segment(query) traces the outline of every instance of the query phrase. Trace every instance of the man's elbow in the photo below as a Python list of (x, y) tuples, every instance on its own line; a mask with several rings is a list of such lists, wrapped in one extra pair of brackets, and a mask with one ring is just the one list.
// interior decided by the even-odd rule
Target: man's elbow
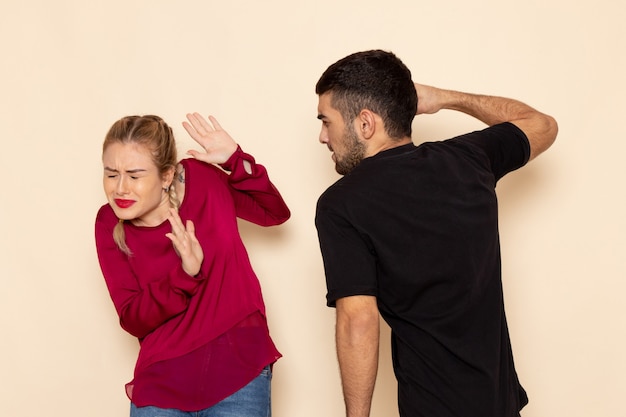
[(379, 314), (375, 297), (367, 296), (358, 296), (356, 297), (348, 297), (337, 300), (337, 323), (338, 331), (358, 337), (362, 337), (367, 334), (378, 330), (379, 320)]
[(544, 114), (534, 130), (535, 131), (530, 132), (529, 139), (531, 146), (531, 152), (530, 159), (532, 160), (552, 146), (556, 139), (558, 132), (558, 124), (555, 118)]
[(549, 140), (549, 144), (552, 145), (556, 139), (558, 132), (558, 124), (555, 118), (551, 117), (553, 116), (546, 115), (546, 122), (547, 126), (546, 128), (547, 134), (550, 139)]

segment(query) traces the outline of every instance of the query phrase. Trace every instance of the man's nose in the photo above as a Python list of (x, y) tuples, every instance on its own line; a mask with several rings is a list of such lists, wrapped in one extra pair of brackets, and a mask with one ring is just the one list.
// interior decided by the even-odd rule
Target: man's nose
[(319, 137), (318, 139), (321, 144), (325, 144), (328, 143), (328, 135), (326, 129), (322, 128), (320, 132)]

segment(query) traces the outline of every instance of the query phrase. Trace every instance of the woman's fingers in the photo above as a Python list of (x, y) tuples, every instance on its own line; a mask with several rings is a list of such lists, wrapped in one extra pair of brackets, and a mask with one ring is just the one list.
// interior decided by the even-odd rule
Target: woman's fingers
[(209, 115), (208, 117), (210, 122), (212, 125), (215, 131), (219, 130), (223, 130), (221, 126), (217, 120), (214, 116)]
[(213, 116), (209, 116), (209, 120), (205, 119), (203, 116), (196, 112), (192, 113), (188, 113), (186, 116), (191, 125), (196, 132), (202, 136), (203, 136), (220, 128), (216, 120)]
[(187, 220), (184, 227), (181, 219), (175, 209), (171, 209), (170, 215), (168, 219), (172, 226), (172, 232), (165, 235), (172, 241), (174, 247), (181, 259), (183, 268), (189, 275), (194, 276), (198, 274), (204, 257), (203, 250), (195, 234), (195, 226), (191, 220)]

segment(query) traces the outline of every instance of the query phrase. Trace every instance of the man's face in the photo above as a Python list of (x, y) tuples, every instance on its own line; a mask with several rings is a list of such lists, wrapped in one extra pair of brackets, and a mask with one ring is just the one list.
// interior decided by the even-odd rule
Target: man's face
[(345, 175), (352, 171), (365, 157), (365, 146), (358, 136), (352, 124), (346, 124), (343, 117), (340, 112), (331, 105), (331, 93), (326, 93), (319, 96), (318, 113), (318, 119), (322, 121), (322, 126), (319, 138), (320, 143), (326, 144), (330, 151), (333, 152), (332, 158), (335, 163), (335, 169), (341, 175)]

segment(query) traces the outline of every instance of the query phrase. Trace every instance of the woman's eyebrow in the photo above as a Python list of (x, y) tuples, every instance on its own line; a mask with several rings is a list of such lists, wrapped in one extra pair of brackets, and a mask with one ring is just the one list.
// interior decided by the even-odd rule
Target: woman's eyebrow
[[(145, 172), (148, 170), (139, 168), (137, 169), (127, 170), (124, 172), (133, 174), (134, 173)], [(120, 172), (116, 169), (108, 167), (104, 167), (104, 170), (112, 172)]]

